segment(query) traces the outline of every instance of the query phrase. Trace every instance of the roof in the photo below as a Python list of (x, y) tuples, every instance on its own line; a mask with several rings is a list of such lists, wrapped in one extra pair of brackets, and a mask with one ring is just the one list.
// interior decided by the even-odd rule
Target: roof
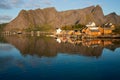
[(90, 22), (85, 26), (89, 27), (96, 26), (94, 22)]
[(92, 32), (99, 32), (99, 30), (89, 30)]

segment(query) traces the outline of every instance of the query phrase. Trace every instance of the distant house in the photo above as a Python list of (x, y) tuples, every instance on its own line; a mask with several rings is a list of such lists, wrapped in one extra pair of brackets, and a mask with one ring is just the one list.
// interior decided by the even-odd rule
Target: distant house
[(61, 33), (62, 30), (59, 28), (58, 29), (57, 27), (56, 32), (57, 35)]
[(94, 22), (88, 24), (87, 23), (86, 28), (83, 29), (82, 32), (88, 35), (93, 36), (97, 36), (101, 35), (101, 31), (100, 31), (99, 27), (96, 26)]
[(74, 33), (73, 29), (72, 31), (71, 29), (70, 32), (69, 30), (67, 34), (69, 35), (73, 35)]
[(81, 31), (87, 35), (94, 36), (98, 36), (103, 35), (112, 34), (112, 30), (116, 29), (115, 28), (113, 24), (111, 23), (107, 23), (104, 25), (99, 27), (95, 26), (95, 23), (93, 22), (90, 24), (85, 26), (87, 27), (85, 28)]
[(112, 34), (112, 30), (116, 29), (115, 28), (115, 26), (111, 23), (107, 23), (102, 26), (100, 27), (103, 29), (102, 34), (107, 35), (108, 34)]
[(71, 30), (66, 33), (69, 35), (79, 35), (77, 36), (81, 35), (81, 32), (79, 30)]
[(89, 27), (86, 31), (86, 34), (92, 36), (97, 36), (101, 35), (101, 33), (99, 29), (89, 29)]
[(81, 32), (78, 30), (74, 30), (74, 35), (81, 35)]

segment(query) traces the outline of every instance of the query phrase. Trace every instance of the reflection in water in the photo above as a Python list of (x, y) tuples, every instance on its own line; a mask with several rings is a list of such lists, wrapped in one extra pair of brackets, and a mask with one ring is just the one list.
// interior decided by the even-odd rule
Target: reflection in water
[[(52, 38), (43, 37), (39, 37), (19, 36), (8, 36), (1, 40), (4, 40), (0, 44), (0, 80), (32, 80), (36, 79), (41, 80), (90, 80), (120, 80), (119, 74), (120, 74), (120, 48), (119, 49), (120, 44), (119, 40), (105, 40), (93, 39), (79, 40), (74, 38), (68, 39), (64, 37), (64, 40), (63, 38), (59, 38), (60, 42), (56, 42), (56, 39)], [(91, 57), (86, 57), (86, 56), (90, 56)], [(80, 56), (83, 55), (85, 56)]]
[(102, 53), (104, 47), (105, 49), (105, 47), (109, 49), (113, 50), (120, 46), (120, 44), (115, 44), (119, 42), (119, 40), (102, 39), (78, 39), (66, 37), (60, 37), (56, 39), (47, 37), (38, 37), (22, 36), (8, 36), (4, 38), (6, 39), (5, 40), (9, 43), (15, 46), (22, 54), (23, 55), (28, 55), (26, 54), (34, 55), (38, 55), (40, 57), (45, 56), (49, 57), (51, 56), (55, 56), (59, 53), (58, 52), (70, 54), (76, 54), (88, 56), (94, 56), (99, 57)]
[(67, 42), (75, 45), (82, 44), (84, 46), (92, 47), (96, 47), (100, 46), (103, 47), (111, 45), (113, 45), (112, 41), (113, 42), (119, 41), (120, 40), (111, 39), (113, 40), (109, 39), (97, 39), (99, 38), (91, 39), (80, 39), (67, 37), (59, 37), (55, 39), (57, 40), (56, 41), (59, 43), (67, 43)]
[(96, 39), (94, 40), (83, 40), (82, 44), (85, 46), (92, 47), (96, 47), (101, 46), (105, 47), (106, 46), (112, 45), (112, 41), (110, 40), (104, 40)]
[(56, 42), (61, 43), (70, 43), (74, 45), (80, 45), (94, 48), (97, 47), (104, 47), (102, 48), (106, 47), (109, 48), (110, 46), (114, 46), (115, 48), (116, 44), (119, 45), (119, 43), (120, 40), (118, 39), (107, 39), (109, 38), (105, 39), (93, 38), (92, 40), (91, 38), (85, 39), (80, 39), (68, 37), (57, 37), (56, 40)]

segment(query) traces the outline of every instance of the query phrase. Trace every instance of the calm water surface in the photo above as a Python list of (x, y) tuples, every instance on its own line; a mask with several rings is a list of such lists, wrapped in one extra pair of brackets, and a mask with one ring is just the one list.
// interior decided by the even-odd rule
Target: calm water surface
[(0, 80), (50, 80), (120, 80), (120, 40), (118, 39), (107, 39), (103, 40), (97, 39), (79, 40), (75, 39), (57, 38), (58, 39), (43, 37), (35, 37), (15, 36), (9, 36), (5, 37), (1, 37), (0, 40)]

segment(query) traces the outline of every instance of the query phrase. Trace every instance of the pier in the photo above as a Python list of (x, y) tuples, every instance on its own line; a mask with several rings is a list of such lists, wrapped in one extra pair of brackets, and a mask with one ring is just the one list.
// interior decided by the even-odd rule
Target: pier
[(53, 35), (55, 33), (53, 32), (49, 32), (41, 31), (37, 31), (25, 32), (16, 32), (4, 31), (6, 32), (1, 32), (0, 35), (5, 36), (20, 35), (28, 35), (35, 36), (48, 35)]

